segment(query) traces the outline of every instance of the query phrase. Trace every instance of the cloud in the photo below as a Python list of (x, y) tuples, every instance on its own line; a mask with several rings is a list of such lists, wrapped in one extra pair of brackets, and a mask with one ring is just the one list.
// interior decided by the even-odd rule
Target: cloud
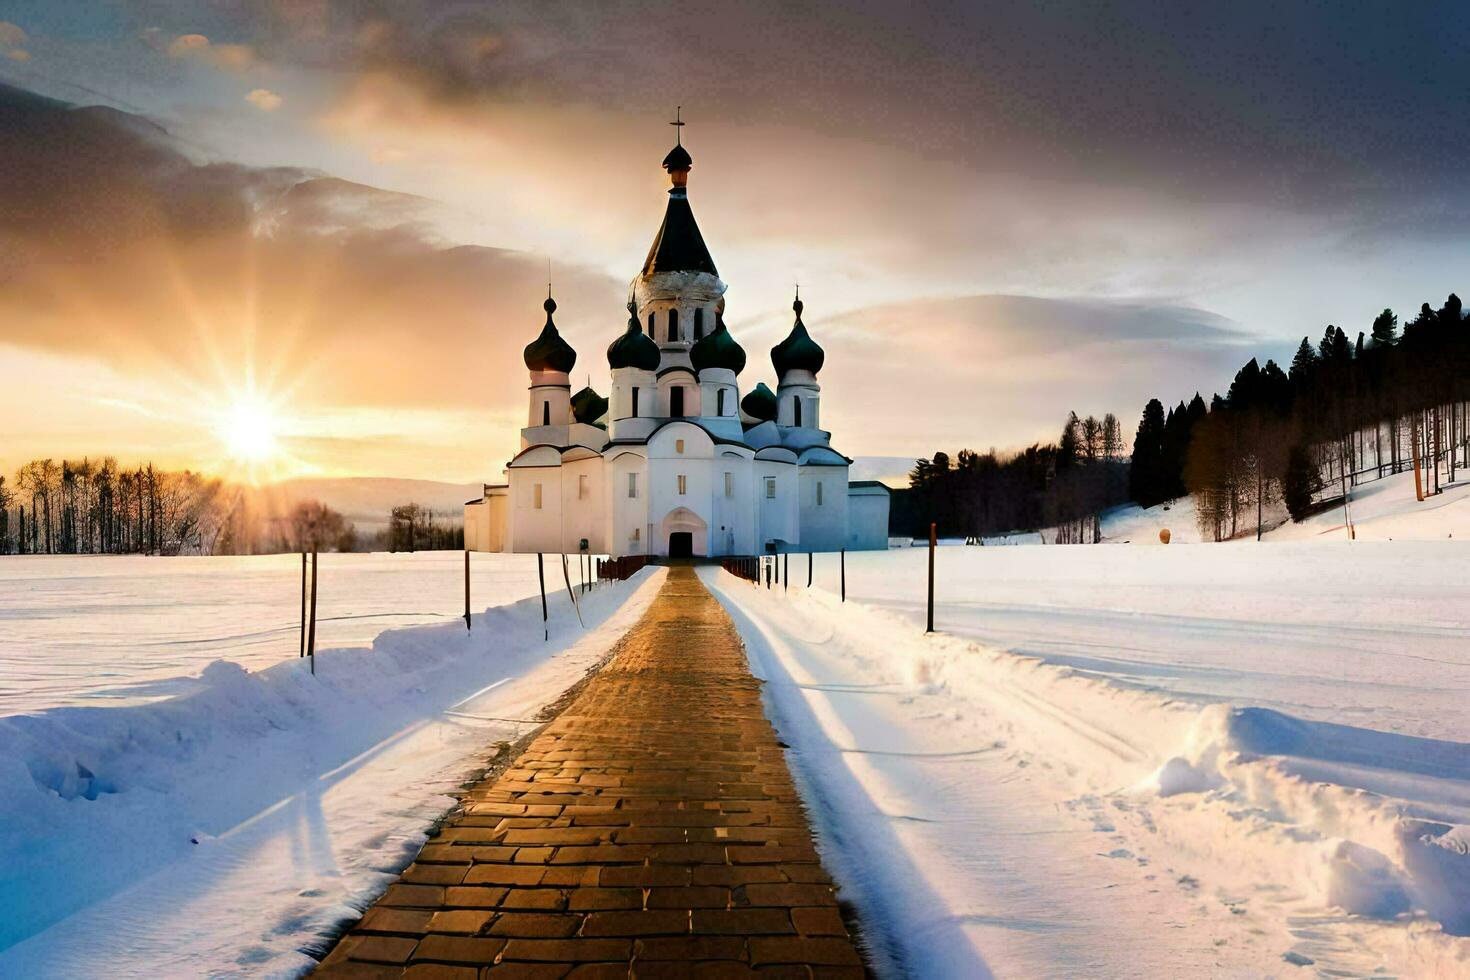
[(31, 56), (26, 48), (28, 37), (25, 31), (16, 24), (6, 21), (0, 21), (0, 53), (11, 60), (21, 62), (29, 61)]
[(267, 89), (261, 88), (252, 89), (244, 98), (244, 100), (264, 112), (270, 112), (280, 107), (283, 101), (279, 95)]
[[(517, 251), (449, 243), (435, 230), (433, 202), (296, 169), (192, 163), (160, 128), (136, 116), (104, 108), (81, 109), (0, 86), (0, 128), (12, 137), (0, 142), (0, 248), (0, 343), (104, 361), (115, 370), (143, 378), (178, 379), (203, 389), (241, 382), (246, 371), (305, 411), (309, 406), (451, 409), (517, 419), (524, 410), (525, 373), (519, 353), (541, 328), (545, 258)], [(622, 327), (624, 285), (597, 271), (564, 264), (556, 269), (560, 326), (581, 355), (578, 369), (606, 378), (602, 352)], [(491, 445), (478, 433), (462, 437), (466, 445)], [(513, 428), (495, 446), (513, 444)]]
[(168, 46), (166, 50), (171, 57), (199, 62), (218, 69), (240, 72), (252, 66), (256, 59), (254, 50), (250, 45), (228, 43), (224, 44), (214, 43), (207, 37), (201, 34), (183, 34), (176, 37)]
[(1152, 396), (1171, 404), (1194, 393), (1196, 386), (1227, 383), (1235, 369), (1256, 352), (1257, 339), (1224, 317), (1164, 299), (1123, 301), (1002, 295), (975, 295), (932, 299), (863, 309), (825, 320), (808, 315), (804, 319), (813, 336), (829, 352), (822, 376), (825, 415), (842, 417), (845, 428), (865, 433), (864, 453), (990, 447), (973, 443), (978, 437), (1004, 448), (1055, 437), (1069, 409), (1083, 414), (1115, 411), (1126, 420)]

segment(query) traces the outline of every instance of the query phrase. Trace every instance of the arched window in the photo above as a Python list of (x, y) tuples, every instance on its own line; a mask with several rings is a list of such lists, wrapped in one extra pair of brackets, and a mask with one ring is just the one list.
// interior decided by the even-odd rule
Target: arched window
[(701, 306), (694, 310), (693, 333), (693, 339), (697, 341), (704, 336), (704, 310)]
[(723, 388), (717, 389), (717, 416), (725, 416), (725, 402), (727, 391)]
[(639, 390), (636, 386), (632, 388), (632, 416), (637, 417), (639, 413)]
[(802, 426), (802, 404), (799, 396), (793, 396), (794, 418), (794, 424), (797, 428)]
[(656, 339), (655, 334), (655, 315), (653, 312), (649, 312), (647, 319), (647, 331), (650, 338)]
[(677, 309), (672, 309), (669, 311), (668, 328), (668, 342), (673, 343), (679, 341), (679, 318)]
[(547, 426), (551, 425), (550, 418), (550, 408), (549, 401), (543, 401), (543, 416), (542, 425)]
[(680, 417), (684, 415), (684, 387), (676, 385), (670, 388), (670, 417)]

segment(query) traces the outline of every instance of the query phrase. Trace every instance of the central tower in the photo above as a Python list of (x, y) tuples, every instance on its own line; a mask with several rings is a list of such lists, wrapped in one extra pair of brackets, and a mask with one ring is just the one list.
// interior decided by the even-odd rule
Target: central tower
[[(726, 290), (692, 213), (687, 188), (692, 161), (680, 138), (661, 164), (672, 180), (665, 215), (642, 268), (632, 284), (632, 296), (641, 328), (658, 346), (661, 353), (660, 376), (674, 368), (692, 374), (689, 351), (696, 342), (714, 331), (721, 298)], [(698, 404), (670, 404), (665, 400), (665, 416), (700, 415)], [(697, 387), (689, 395), (699, 396)], [(676, 120), (675, 127), (682, 127), (682, 121)], [(661, 391), (668, 387), (660, 382)]]

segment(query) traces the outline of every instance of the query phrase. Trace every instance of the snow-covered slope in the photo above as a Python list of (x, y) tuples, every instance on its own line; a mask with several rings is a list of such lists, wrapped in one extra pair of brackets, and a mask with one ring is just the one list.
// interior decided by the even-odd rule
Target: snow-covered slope
[(838, 603), (836, 556), (817, 556), (816, 589), (805, 590), (805, 559), (793, 559), (791, 592), (768, 592), (724, 576), (710, 578), (735, 616), (757, 668), (769, 677), (772, 708), (815, 806), (826, 855), (887, 961), (910, 975), (1282, 975), (1303, 964), (1320, 971), (1431, 976), (1470, 975), (1470, 712), (1470, 567), (1459, 543), (1320, 542), (1255, 546), (1173, 545), (1166, 548), (948, 548), (938, 555), (937, 635), (923, 635), (926, 555), (919, 549), (847, 556), (847, 605)]
[[(1470, 540), (1470, 482), (1462, 481), (1421, 502), (1415, 499), (1413, 473), (1401, 473), (1355, 487), (1349, 493), (1349, 508), (1357, 541), (1421, 541), (1457, 539)], [(1147, 509), (1131, 504), (1111, 509), (1102, 515), (1103, 543), (1159, 544), (1159, 530), (1169, 528), (1174, 544), (1201, 541), (1194, 504), (1191, 497), (1185, 497)], [(1264, 540), (1276, 541), (1348, 538), (1343, 508), (1337, 506), (1296, 524), (1279, 513), (1266, 522), (1272, 526), (1263, 535)], [(1254, 515), (1243, 517), (1241, 540), (1253, 539)]]
[(393, 630), (377, 636), (370, 649), (320, 649), (314, 675), (295, 657), (255, 673), (225, 659), (209, 663), (192, 694), (127, 707), (61, 708), (0, 718), (0, 953), (0, 977), (293, 976), (316, 965), (307, 952), (380, 892), (423, 842), (426, 829), (451, 803), (448, 794), (496, 745), (530, 731), (538, 711), (595, 665), (653, 598), (663, 573), (650, 569), (628, 583), (610, 583), (581, 598), (581, 626), (565, 590), (551, 595), (550, 639), (545, 639), (539, 597), (496, 607), (474, 616), (472, 633), (460, 623)]

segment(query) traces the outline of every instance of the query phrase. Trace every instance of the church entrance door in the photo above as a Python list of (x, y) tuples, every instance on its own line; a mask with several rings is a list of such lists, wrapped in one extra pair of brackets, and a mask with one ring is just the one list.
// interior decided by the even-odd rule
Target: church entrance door
[(691, 532), (671, 532), (669, 536), (669, 546), (668, 553), (671, 558), (693, 558), (693, 536)]

